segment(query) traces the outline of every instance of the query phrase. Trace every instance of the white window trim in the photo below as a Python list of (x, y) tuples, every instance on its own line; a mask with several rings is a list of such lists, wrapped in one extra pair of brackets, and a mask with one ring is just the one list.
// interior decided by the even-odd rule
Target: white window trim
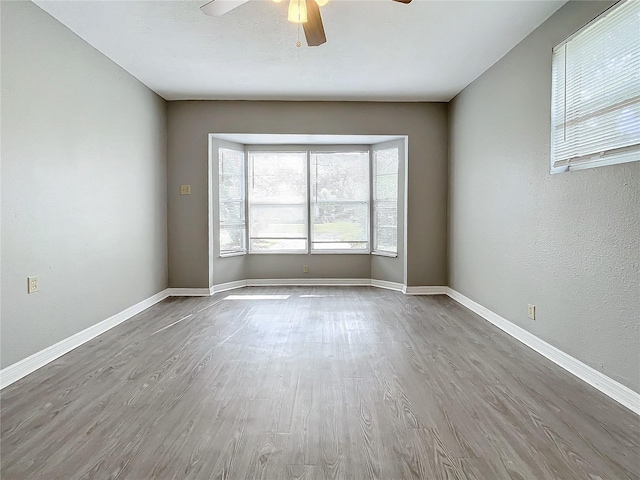
[(245, 250), (232, 252), (229, 253), (225, 253), (221, 252), (219, 256), (219, 258), (223, 258), (239, 256), (243, 256), (247, 254), (246, 248)]
[(374, 255), (388, 257), (397, 257), (397, 253), (389, 251), (380, 250), (376, 250), (371, 252)]

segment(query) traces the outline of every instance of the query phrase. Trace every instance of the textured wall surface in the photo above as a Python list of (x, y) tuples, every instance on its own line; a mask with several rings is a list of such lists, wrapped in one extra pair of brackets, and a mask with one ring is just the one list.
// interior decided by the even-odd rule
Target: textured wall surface
[[(168, 161), (169, 281), (171, 287), (209, 287), (208, 182), (208, 133), (408, 135), (408, 285), (444, 285), (446, 280), (447, 128), (447, 104), (430, 103), (266, 102), (181, 101), (168, 103)], [(230, 276), (223, 266), (213, 273), (213, 283), (233, 280), (242, 273), (248, 278), (297, 278), (302, 277), (300, 256), (269, 256), (263, 255), (251, 260), (251, 265), (241, 260), (223, 259), (219, 264), (228, 264), (234, 273)], [(305, 256), (305, 261), (310, 267), (309, 277), (369, 278), (371, 271), (370, 256), (346, 255)], [(192, 196), (180, 196), (180, 184), (192, 184)]]
[[(450, 200), (449, 275), (451, 287), (578, 359), (636, 391), (640, 391), (640, 162), (554, 175), (549, 174), (550, 134), (551, 48), (607, 8), (612, 2), (569, 2), (500, 61), (456, 97), (450, 107)], [(527, 303), (536, 304), (538, 318), (534, 321), (527, 319)]]
[[(1, 187), (2, 259), (1, 364), (3, 368), (99, 322), (166, 288), (167, 282), (166, 181), (166, 110), (164, 101), (31, 2), (2, 2), (1, 18), (2, 62), (1, 101), (2, 170)], [(40, 292), (27, 296), (27, 276), (39, 275)]]

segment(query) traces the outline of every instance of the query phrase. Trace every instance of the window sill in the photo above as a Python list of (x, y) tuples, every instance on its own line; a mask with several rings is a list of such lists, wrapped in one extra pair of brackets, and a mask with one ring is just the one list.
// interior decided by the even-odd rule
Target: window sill
[(232, 257), (245, 255), (248, 253), (245, 251), (241, 251), (243, 252), (238, 252), (222, 253), (218, 256), (221, 258)]
[(306, 255), (309, 253), (306, 251), (250, 251), (249, 254), (252, 255)]
[(355, 255), (369, 255), (370, 253), (367, 249), (367, 251), (363, 250), (359, 251), (347, 250), (316, 250), (309, 252), (313, 255), (324, 255), (328, 254), (337, 255), (342, 255), (346, 254)]
[(398, 256), (398, 254), (396, 253), (380, 251), (374, 251), (370, 253), (373, 255), (386, 257), (397, 258)]

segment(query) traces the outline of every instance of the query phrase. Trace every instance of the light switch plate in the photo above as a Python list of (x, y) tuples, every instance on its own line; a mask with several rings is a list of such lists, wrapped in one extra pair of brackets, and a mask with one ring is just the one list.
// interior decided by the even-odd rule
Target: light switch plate
[(181, 185), (180, 190), (181, 195), (190, 195), (191, 193), (191, 186), (189, 185)]

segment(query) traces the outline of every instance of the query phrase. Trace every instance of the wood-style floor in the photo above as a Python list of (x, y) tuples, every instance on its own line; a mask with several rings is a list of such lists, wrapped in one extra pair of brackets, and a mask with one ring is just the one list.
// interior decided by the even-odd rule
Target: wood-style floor
[(3, 480), (146, 479), (488, 479), (640, 479), (640, 418), (446, 297), (413, 297), (374, 288), (286, 288), (245, 288), (210, 297), (168, 299), (1, 391), (1, 476)]

